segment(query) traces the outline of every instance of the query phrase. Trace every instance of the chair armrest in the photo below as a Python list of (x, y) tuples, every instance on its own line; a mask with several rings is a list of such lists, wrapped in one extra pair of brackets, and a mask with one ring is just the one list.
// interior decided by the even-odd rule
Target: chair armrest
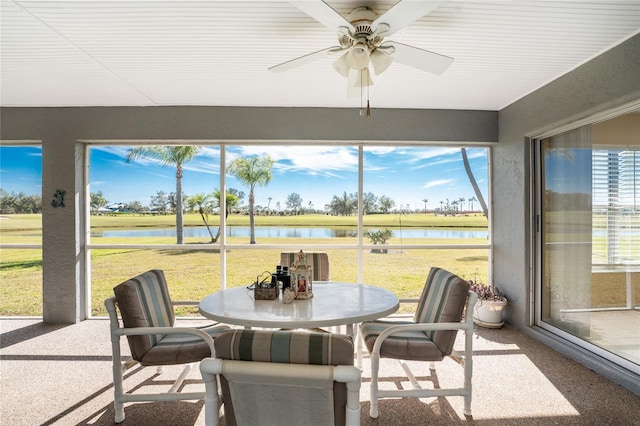
[(400, 298), (399, 301), (400, 304), (416, 304), (418, 303), (420, 299), (415, 297), (413, 298)]
[(198, 306), (200, 302), (196, 300), (186, 300), (184, 301), (172, 301), (171, 304), (173, 306)]
[(379, 354), (381, 345), (385, 339), (394, 334), (397, 334), (406, 331), (412, 331), (416, 330), (423, 331), (430, 331), (463, 330), (467, 333), (473, 333), (473, 321), (472, 317), (473, 307), (477, 300), (477, 294), (473, 292), (469, 291), (466, 306), (466, 316), (463, 322), (422, 323), (408, 324), (401, 324), (390, 327), (380, 333), (377, 338), (372, 349), (372, 353)]
[(113, 331), (114, 334), (119, 336), (136, 335), (157, 335), (161, 334), (165, 335), (170, 334), (190, 334), (199, 337), (207, 343), (210, 349), (210, 353), (215, 357), (215, 351), (213, 338), (205, 332), (191, 327), (134, 327), (130, 328), (119, 328)]
[(456, 322), (454, 323), (427, 323), (405, 324), (389, 327), (378, 335), (372, 349), (372, 353), (379, 353), (382, 344), (384, 340), (394, 334), (398, 334), (407, 331), (433, 331), (456, 330), (463, 330), (466, 332), (473, 331), (473, 324), (470, 325), (465, 322)]

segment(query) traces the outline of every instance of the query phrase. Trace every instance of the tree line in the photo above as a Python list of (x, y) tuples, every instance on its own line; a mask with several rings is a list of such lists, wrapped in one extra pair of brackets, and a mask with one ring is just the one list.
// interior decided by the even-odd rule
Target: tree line
[(23, 192), (17, 193), (13, 192), (9, 193), (0, 187), (0, 214), (25, 214), (42, 213), (42, 199), (41, 195), (28, 195)]
[[(175, 167), (176, 187), (175, 192), (167, 194), (161, 191), (152, 197), (151, 208), (161, 213), (168, 205), (174, 210), (176, 217), (176, 232), (177, 244), (183, 244), (183, 218), (185, 199), (182, 189), (183, 166), (197, 156), (202, 147), (196, 145), (172, 146), (137, 146), (128, 150), (124, 160), (128, 162), (135, 161), (143, 157), (155, 160), (166, 166)], [(228, 164), (226, 171), (248, 187), (248, 210), (250, 230), (250, 244), (255, 244), (255, 187), (260, 186), (265, 187), (271, 182), (274, 160), (268, 155), (236, 158)], [(345, 192), (340, 196), (335, 195), (325, 207), (331, 213), (337, 215), (349, 215), (357, 212), (357, 193), (348, 194)], [(388, 196), (377, 197), (371, 193), (365, 193), (363, 197), (363, 213), (370, 213), (377, 209), (386, 213), (395, 206), (395, 202)], [(465, 169), (484, 212), (488, 218), (487, 208), (470, 168), (465, 148), (460, 148)], [(209, 227), (207, 220), (206, 202), (207, 194), (196, 194), (197, 200), (188, 197), (187, 200), (193, 200), (193, 206), (198, 205), (198, 210), (212, 237), (212, 241), (216, 240)], [(287, 197), (287, 205), (297, 213), (301, 210), (302, 200), (299, 194), (293, 193)], [(226, 216), (237, 200), (239, 204), (240, 193), (234, 194), (229, 190), (225, 196)], [(100, 192), (90, 195), (92, 208), (105, 202), (104, 196)], [(222, 198), (219, 191), (212, 198), (212, 202), (221, 205)], [(141, 203), (133, 202), (127, 207), (133, 211), (141, 208)], [(426, 203), (428, 199), (424, 199), (426, 213)]]

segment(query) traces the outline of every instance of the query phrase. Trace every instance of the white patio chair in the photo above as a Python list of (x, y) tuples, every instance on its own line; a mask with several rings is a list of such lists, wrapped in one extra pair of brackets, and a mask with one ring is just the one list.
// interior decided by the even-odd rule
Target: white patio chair
[[(180, 393), (179, 389), (194, 363), (214, 354), (213, 337), (230, 328), (226, 326), (186, 327), (174, 327), (175, 317), (164, 274), (162, 270), (150, 270), (120, 284), (114, 288), (115, 297), (108, 298), (105, 303), (110, 319), (110, 330), (112, 346), (114, 393), (115, 423), (119, 423), (125, 420), (124, 402), (194, 400), (204, 399), (205, 392)], [(125, 393), (123, 386), (123, 374), (138, 363), (144, 366), (158, 366), (158, 374), (162, 373), (162, 366), (185, 364), (183, 371), (166, 393)], [(122, 336), (127, 336), (133, 360), (123, 360), (121, 354), (120, 340)], [(122, 317), (122, 326), (119, 319), (117, 309)]]
[[(371, 363), (371, 394), (370, 417), (378, 418), (378, 399), (388, 397), (435, 397), (459, 395), (464, 397), (464, 414), (471, 417), (472, 379), (472, 366), (473, 308), (478, 296), (469, 290), (469, 284), (457, 276), (441, 268), (431, 268), (419, 301), (413, 321), (400, 321), (380, 320), (362, 323), (360, 327), (360, 335), (370, 353)], [(444, 360), (448, 355), (464, 368), (464, 387), (448, 389), (423, 389), (420, 385), (406, 362), (407, 360), (428, 361), (430, 368), (435, 369), (435, 362)], [(410, 389), (390, 390), (379, 389), (379, 363), (381, 357), (398, 359), (412, 386)], [(452, 349), (459, 329), (465, 333), (465, 347), (463, 356)], [(461, 320), (466, 306), (465, 321)]]
[(258, 425), (353, 426), (359, 425), (360, 417), (359, 395), (361, 371), (353, 365), (353, 342), (349, 336), (326, 333), (311, 333), (298, 331), (233, 330), (222, 334), (215, 340), (216, 358), (207, 358), (201, 362), (200, 367), (206, 385), (205, 412), (205, 422), (207, 426), (218, 425), (221, 400), (224, 406), (225, 421), (228, 426)]
[[(331, 281), (330, 270), (330, 266), (327, 252), (305, 252), (307, 260), (307, 264), (313, 268), (313, 276), (312, 278), (314, 282), (319, 281)], [(286, 267), (291, 267), (295, 260), (296, 256), (299, 252), (281, 252), (280, 266)]]

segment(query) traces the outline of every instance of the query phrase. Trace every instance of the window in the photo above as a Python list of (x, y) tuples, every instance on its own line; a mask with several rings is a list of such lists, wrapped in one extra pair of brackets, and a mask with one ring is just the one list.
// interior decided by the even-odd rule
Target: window
[[(475, 193), (465, 170), (460, 147), (404, 146), (372, 146), (364, 144), (264, 144), (238, 143), (189, 145), (184, 143), (140, 148), (132, 145), (89, 145), (89, 185), (91, 194), (90, 237), (89, 249), (92, 315), (103, 315), (102, 302), (118, 282), (151, 268), (164, 268), (174, 300), (196, 300), (220, 288), (248, 285), (265, 271), (274, 271), (282, 251), (323, 251), (329, 255), (331, 281), (364, 282), (387, 287), (402, 297), (418, 297), (430, 266), (442, 266), (468, 279), (489, 280), (490, 234), (489, 223), (477, 198), (489, 201), (488, 147), (466, 148), (467, 159), (481, 193)], [(166, 162), (166, 154), (188, 145), (197, 148), (186, 161), (181, 161), (180, 174), (174, 157)], [(182, 219), (178, 219), (180, 189), (182, 193)], [(177, 235), (182, 222), (182, 239)], [(259, 175), (266, 170), (268, 178)]]
[(634, 371), (639, 371), (640, 359), (636, 343), (640, 337), (640, 233), (640, 148), (638, 137), (638, 113), (634, 112), (605, 121), (582, 127), (538, 141), (539, 163), (541, 167), (539, 194), (540, 201), (541, 233), (539, 308), (537, 319), (539, 325), (595, 351)]
[(0, 256), (0, 292), (0, 316), (42, 316), (42, 310), (42, 150), (40, 146), (32, 145), (12, 145), (3, 143), (0, 149), (0, 229), (2, 256)]

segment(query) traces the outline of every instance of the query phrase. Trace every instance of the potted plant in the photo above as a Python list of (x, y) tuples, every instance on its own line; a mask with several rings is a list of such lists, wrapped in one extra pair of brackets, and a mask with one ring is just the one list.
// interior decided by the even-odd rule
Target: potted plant
[(487, 328), (500, 328), (503, 324), (503, 309), (508, 303), (507, 299), (496, 286), (483, 284), (477, 280), (469, 280), (470, 290), (474, 292), (478, 295), (478, 300), (474, 308), (473, 313), (474, 323)]

